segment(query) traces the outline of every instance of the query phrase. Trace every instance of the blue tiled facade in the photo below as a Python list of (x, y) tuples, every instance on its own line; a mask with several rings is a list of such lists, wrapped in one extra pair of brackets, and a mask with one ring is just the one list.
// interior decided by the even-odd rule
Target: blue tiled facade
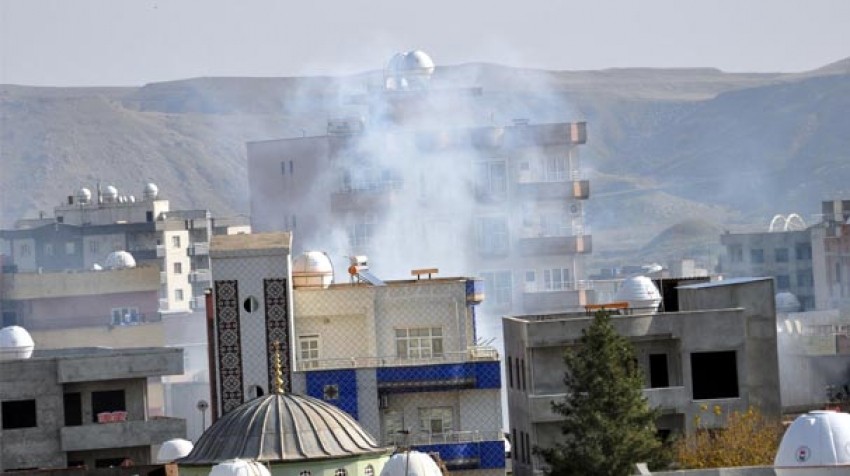
[(314, 397), (325, 401), (338, 407), (358, 419), (358, 400), (356, 372), (352, 369), (316, 371), (306, 372), (306, 386), (307, 394)]
[(503, 441), (484, 441), (480, 442), (449, 443), (425, 445), (415, 445), (414, 449), (423, 452), (437, 452), (450, 469), (462, 467), (468, 469), (488, 469), (505, 467), (505, 447)]
[(463, 363), (377, 368), (377, 381), (379, 388), (383, 391), (391, 392), (436, 391), (454, 388), (487, 389), (501, 389), (501, 380), (499, 362), (489, 361), (485, 362), (467, 362)]

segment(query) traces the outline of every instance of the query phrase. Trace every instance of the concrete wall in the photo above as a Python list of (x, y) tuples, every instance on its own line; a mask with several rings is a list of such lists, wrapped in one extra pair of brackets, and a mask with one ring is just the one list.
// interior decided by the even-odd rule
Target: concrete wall
[(739, 467), (737, 468), (719, 468), (692, 470), (657, 472), (652, 473), (653, 476), (775, 476), (777, 472), (771, 467)]
[(118, 293), (128, 293), (152, 291), (158, 291), (160, 282), (159, 269), (154, 266), (139, 266), (135, 268), (116, 270), (61, 272), (31, 273), (17, 273), (8, 275), (5, 284), (6, 288), (4, 293), (8, 300), (43, 299), (49, 298), (96, 295)]

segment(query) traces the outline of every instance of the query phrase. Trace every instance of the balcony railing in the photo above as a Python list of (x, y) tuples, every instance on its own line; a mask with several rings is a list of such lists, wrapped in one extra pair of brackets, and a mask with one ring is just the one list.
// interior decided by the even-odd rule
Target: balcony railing
[(156, 248), (156, 257), (158, 258), (162, 258), (166, 256), (166, 246), (164, 245), (157, 245)]
[(188, 277), (189, 282), (194, 283), (210, 282), (211, 278), (210, 270), (206, 269), (196, 269), (198, 270), (191, 271)]
[(487, 361), (499, 361), (499, 354), (495, 348), (487, 346), (469, 347), (466, 351), (446, 352), (442, 355), (428, 358), (402, 358), (395, 356), (373, 357), (358, 357), (331, 359), (315, 359), (303, 361), (297, 360), (297, 370), (304, 370), (358, 368), (371, 368), (422, 365)]
[(465, 443), (487, 441), (499, 441), (505, 439), (501, 430), (492, 430), (488, 431), (476, 430), (455, 430), (439, 433), (429, 432), (425, 431), (407, 434), (388, 435), (385, 439), (384, 444), (389, 445), (403, 446), (410, 445), (424, 445), (454, 443)]
[(566, 236), (528, 236), (517, 240), (517, 249), (521, 255), (526, 256), (577, 254), (591, 253), (592, 249), (592, 240), (588, 230), (585, 229), (583, 234)]
[(204, 242), (196, 242), (191, 244), (191, 246), (187, 248), (187, 252), (188, 256), (201, 256), (209, 254), (209, 244)]
[(115, 447), (118, 441), (122, 447), (147, 446), (161, 443), (171, 439), (185, 436), (186, 426), (185, 420), (174, 418), (157, 418), (145, 421), (141, 420), (133, 421), (115, 421), (77, 426), (67, 426), (60, 429), (61, 450), (66, 452), (71, 451), (86, 451), (111, 448)]

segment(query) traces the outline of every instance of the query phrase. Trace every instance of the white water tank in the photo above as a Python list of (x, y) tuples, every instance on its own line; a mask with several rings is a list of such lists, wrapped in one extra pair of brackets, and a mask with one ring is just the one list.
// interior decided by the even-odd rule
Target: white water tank
[(292, 268), (293, 288), (327, 288), (333, 283), (334, 273), (332, 262), (326, 253), (318, 251), (309, 251), (297, 256), (293, 261)]
[(786, 431), (781, 442), (774, 461), (774, 465), (777, 476), (820, 476), (825, 475), (850, 474), (850, 414), (831, 411), (812, 411), (797, 418)]
[(107, 257), (105, 263), (106, 268), (111, 269), (123, 269), (136, 267), (136, 262), (133, 256), (128, 251), (113, 251)]
[(34, 342), (31, 336), (23, 327), (17, 326), (9, 326), (0, 329), (0, 361), (27, 359), (31, 357), (34, 349)]
[(269, 469), (263, 464), (259, 462), (239, 459), (233, 459), (224, 461), (212, 467), (209, 476), (271, 476)]
[(394, 455), (388, 460), (381, 471), (380, 476), (442, 476), (439, 466), (436, 463), (430, 456), (424, 453), (416, 451), (405, 451)]
[(192, 442), (181, 438), (177, 438), (166, 441), (162, 444), (157, 454), (157, 459), (159, 463), (168, 463), (173, 462), (188, 455), (192, 451), (193, 446)]
[(630, 308), (638, 310), (643, 310), (655, 313), (662, 299), (659, 291), (654, 284), (651, 279), (645, 276), (634, 276), (623, 281), (615, 296), (615, 300), (628, 302)]

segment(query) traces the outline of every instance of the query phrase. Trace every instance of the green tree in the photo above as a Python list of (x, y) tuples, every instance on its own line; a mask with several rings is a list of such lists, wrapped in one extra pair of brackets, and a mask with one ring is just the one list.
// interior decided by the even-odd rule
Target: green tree
[(553, 403), (553, 410), (563, 417), (562, 429), (563, 437), (553, 448), (536, 448), (536, 452), (542, 456), (550, 466), (552, 476), (590, 475), (599, 476), (626, 476), (633, 473), (635, 462), (649, 462), (653, 466), (664, 465), (669, 453), (657, 436), (654, 422), (658, 415), (657, 411), (650, 408), (642, 392), (644, 378), (637, 367), (631, 343), (615, 331), (607, 312), (597, 312), (590, 326), (584, 330), (577, 346), (566, 351), (564, 357), (566, 368), (564, 381), (568, 389), (564, 401)]

